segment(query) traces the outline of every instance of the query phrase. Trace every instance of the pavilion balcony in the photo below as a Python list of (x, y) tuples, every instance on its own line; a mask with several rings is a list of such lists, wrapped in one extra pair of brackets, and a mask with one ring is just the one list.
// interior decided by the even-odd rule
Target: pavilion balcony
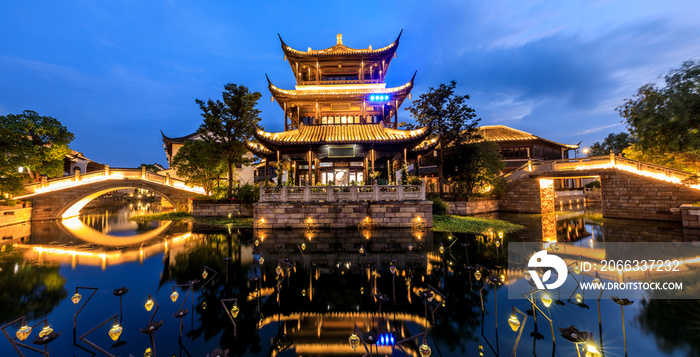
[(426, 200), (425, 185), (424, 183), (420, 185), (386, 185), (342, 186), (286, 186), (260, 187), (260, 202), (329, 202), (352, 201), (422, 201)]
[(355, 84), (376, 84), (383, 83), (383, 79), (366, 79), (362, 80), (355, 77), (349, 77), (340, 76), (336, 77), (329, 77), (325, 78), (320, 81), (314, 80), (300, 80), (298, 85), (332, 85)]

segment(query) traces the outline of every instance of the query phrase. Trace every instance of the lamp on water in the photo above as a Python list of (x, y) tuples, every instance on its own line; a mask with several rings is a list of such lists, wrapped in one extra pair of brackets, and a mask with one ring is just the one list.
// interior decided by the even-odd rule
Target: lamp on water
[(114, 341), (118, 340), (121, 334), (123, 329), (119, 324), (119, 323), (115, 321), (115, 323), (108, 333), (110, 338)]

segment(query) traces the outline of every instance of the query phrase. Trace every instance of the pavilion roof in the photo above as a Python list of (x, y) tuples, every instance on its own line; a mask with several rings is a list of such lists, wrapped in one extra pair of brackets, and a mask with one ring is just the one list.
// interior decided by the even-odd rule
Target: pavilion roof
[(502, 125), (490, 125), (488, 126), (482, 126), (477, 129), (477, 134), (481, 136), (482, 140), (499, 142), (512, 141), (539, 140), (570, 149), (577, 149), (579, 144), (563, 144), (556, 142), (516, 129)]
[(248, 150), (254, 154), (259, 157), (264, 157), (273, 156), (275, 153), (267, 148), (263, 145), (258, 142), (251, 141), (247, 140), (245, 140), (246, 148), (247, 146)]
[(418, 71), (416, 71), (410, 81), (399, 87), (384, 88), (368, 85), (357, 84), (341, 86), (317, 86), (313, 89), (294, 90), (282, 89), (274, 85), (266, 75), (268, 82), (268, 87), (272, 95), (279, 99), (292, 98), (298, 99), (301, 98), (313, 98), (317, 97), (326, 98), (333, 98), (339, 96), (349, 96), (364, 97), (373, 94), (386, 94), (398, 96), (405, 98), (411, 91), (413, 87), (415, 77)]
[(439, 145), (439, 135), (436, 136), (431, 138), (429, 137), (422, 141), (414, 147), (409, 150), (415, 154), (422, 155), (432, 150)]
[(321, 144), (364, 143), (380, 143), (385, 144), (414, 143), (418, 143), (428, 137), (432, 128), (429, 126), (410, 131), (385, 128), (382, 121), (378, 124), (354, 124), (332, 125), (308, 125), (300, 124), (299, 129), (276, 133), (266, 132), (260, 129), (256, 130), (255, 137), (264, 145), (280, 145), (293, 146), (298, 145)]
[(189, 141), (196, 140), (199, 136), (199, 132), (195, 132), (181, 137), (169, 137), (164, 134), (161, 129), (162, 139), (163, 141), (167, 143), (183, 143), (187, 141)]
[(395, 41), (384, 47), (377, 49), (373, 49), (371, 47), (364, 49), (359, 49), (351, 48), (342, 44), (342, 35), (338, 34), (338, 43), (331, 47), (319, 50), (311, 50), (303, 51), (297, 50), (289, 46), (282, 40), (281, 35), (278, 34), (281, 44), (281, 46), (287, 58), (294, 59), (330, 58), (337, 57), (385, 57), (392, 58), (398, 47), (400, 38), (403, 30), (402, 29)]

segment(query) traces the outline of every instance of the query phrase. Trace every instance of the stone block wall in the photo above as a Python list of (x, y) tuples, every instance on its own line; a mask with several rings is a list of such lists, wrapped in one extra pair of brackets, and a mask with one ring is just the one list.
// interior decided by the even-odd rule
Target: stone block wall
[(253, 204), (254, 218), (254, 228), (282, 229), (287, 228), (341, 228), (369, 226), (377, 228), (397, 228), (432, 227), (432, 201), (389, 201), (387, 202), (290, 202), (286, 203), (276, 202), (261, 202)]
[(32, 208), (30, 203), (24, 203), (13, 206), (0, 206), (0, 227), (18, 224), (31, 221), (32, 215)]
[(675, 221), (679, 222), (682, 220), (680, 207), (684, 204), (690, 204), (700, 201), (700, 191), (683, 186), (665, 182), (633, 174), (617, 171), (607, 170), (600, 175), (601, 179), (602, 208), (604, 217), (609, 218), (647, 219), (656, 220)]
[(700, 206), (695, 206), (688, 204), (681, 206), (681, 212), (683, 227), (688, 228), (700, 229)]
[(191, 208), (192, 216), (197, 217), (227, 217), (230, 213), (232, 217), (253, 217), (253, 209), (252, 205), (249, 205), (237, 203), (195, 203), (197, 202), (191, 204)]
[(538, 179), (528, 178), (522, 178), (508, 183), (506, 191), (499, 198), (499, 210), (503, 212), (541, 213), (540, 196), (540, 185)]
[(499, 211), (499, 201), (496, 199), (483, 197), (485, 198), (471, 198), (467, 201), (451, 202), (447, 202), (448, 206), (447, 214), (452, 215), (466, 216)]

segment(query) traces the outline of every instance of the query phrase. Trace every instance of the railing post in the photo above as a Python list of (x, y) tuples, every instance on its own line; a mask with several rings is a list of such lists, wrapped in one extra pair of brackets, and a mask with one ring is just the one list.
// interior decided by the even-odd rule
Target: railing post
[(326, 192), (327, 194), (326, 201), (329, 202), (333, 201), (333, 190), (334, 192), (333, 186), (330, 186), (330, 185), (326, 187)]
[(282, 185), (281, 196), (281, 200), (282, 202), (286, 202), (287, 200), (287, 188), (286, 183)]
[(532, 161), (529, 157), (528, 159), (528, 172), (531, 172), (532, 170)]
[(374, 201), (379, 201), (379, 186), (377, 180), (374, 180), (373, 190), (374, 196)]
[(146, 177), (146, 167), (145, 165), (141, 165), (141, 179), (145, 179)]
[(610, 150), (610, 161), (613, 168), (616, 164), (615, 154), (613, 150)]
[(399, 201), (403, 201), (404, 199), (403, 191), (404, 189), (404, 185), (397, 185), (397, 200)]
[(351, 197), (351, 201), (357, 201), (357, 186), (351, 186), (350, 189)]
[(425, 179), (423, 179), (421, 180), (420, 191), (420, 200), (426, 200), (426, 192), (425, 183)]
[(310, 193), (311, 189), (310, 186), (306, 185), (304, 188), (304, 199), (303, 197), (304, 202), (306, 202), (310, 201)]
[(47, 176), (41, 176), (41, 187), (44, 188), (48, 186), (47, 180)]
[(110, 176), (110, 169), (109, 165), (105, 165), (105, 176)]
[(81, 175), (79, 170), (76, 170), (75, 173), (74, 178), (75, 176), (75, 182), (79, 182), (81, 179)]
[(262, 202), (266, 202), (265, 193), (265, 187), (264, 182), (260, 184), (259, 191), (259, 201)]
[(168, 173), (170, 172), (166, 173), (165, 182), (166, 185), (170, 185), (170, 173)]

